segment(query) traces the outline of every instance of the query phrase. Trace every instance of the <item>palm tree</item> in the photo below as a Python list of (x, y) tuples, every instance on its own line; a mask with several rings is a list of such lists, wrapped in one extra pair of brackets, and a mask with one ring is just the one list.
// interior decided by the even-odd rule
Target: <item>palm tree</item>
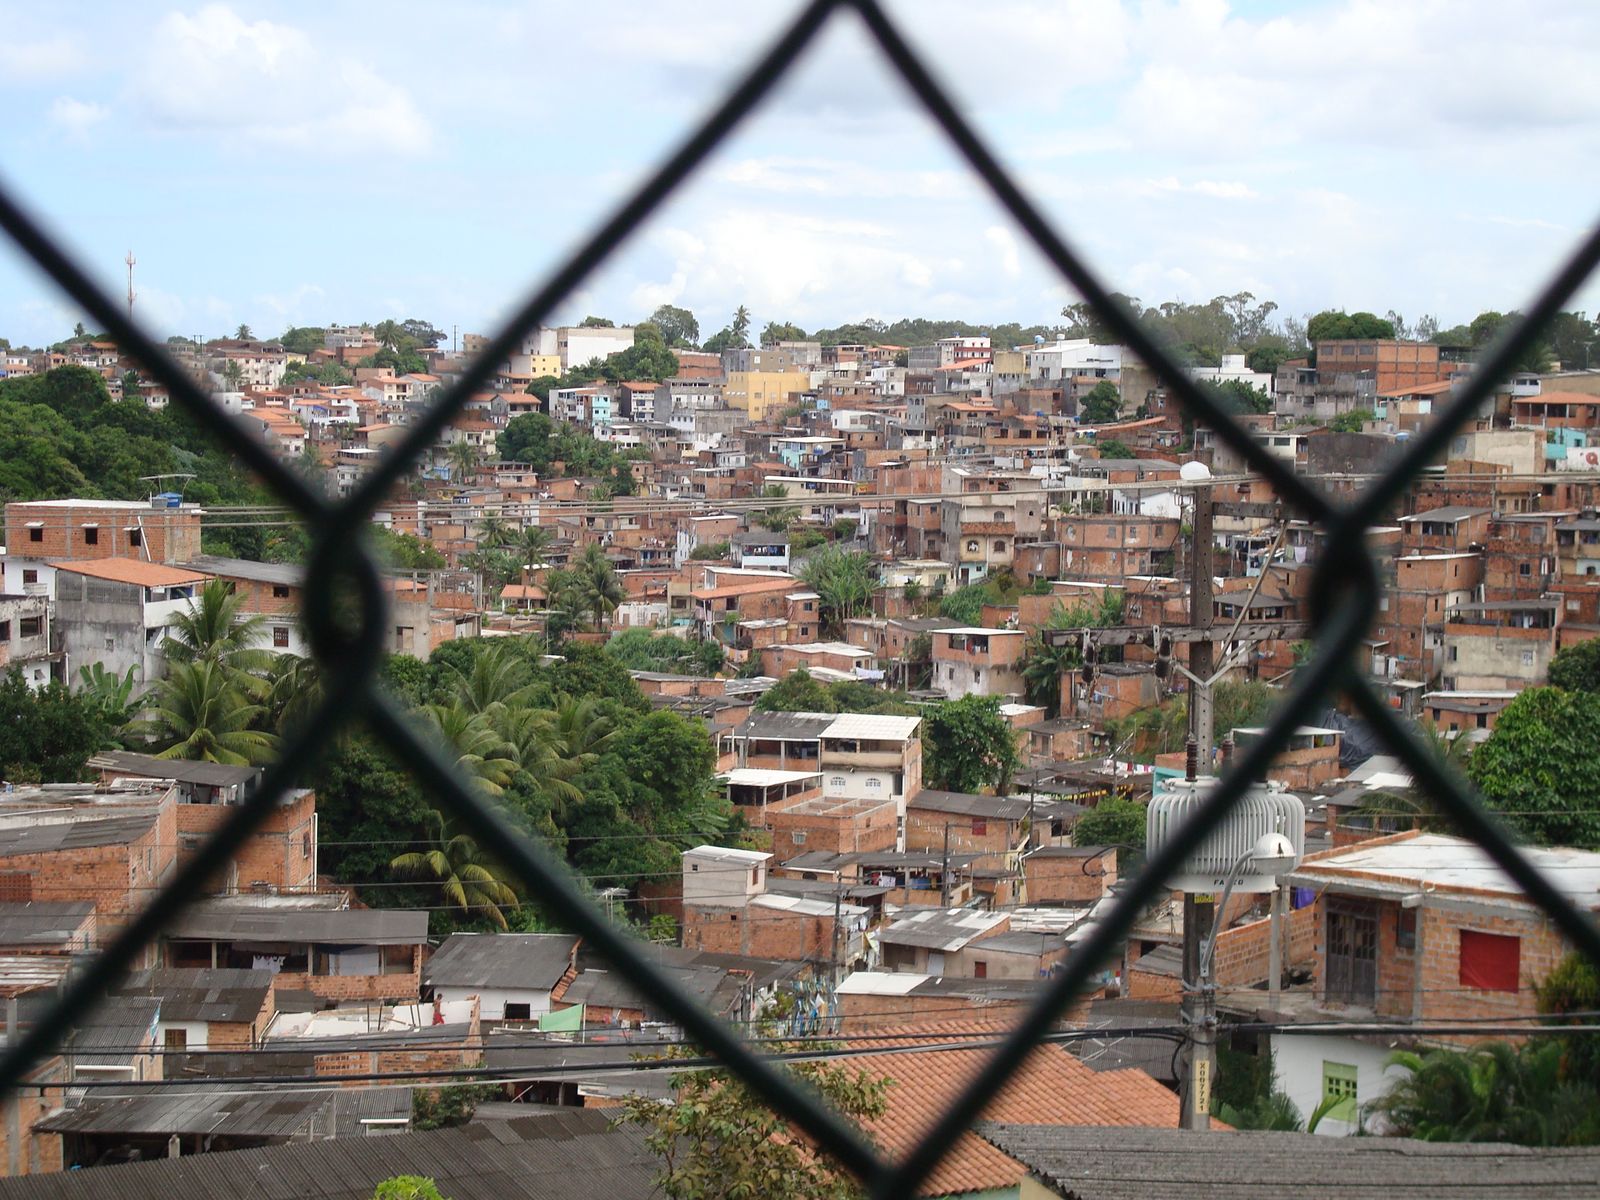
[(1562, 1046), (1554, 1039), (1532, 1041), (1520, 1047), (1490, 1042), (1465, 1051), (1435, 1049), (1422, 1054), (1399, 1050), (1388, 1061), (1406, 1071), (1370, 1109), (1397, 1135), (1432, 1141), (1504, 1142), (1540, 1146), (1592, 1144), (1600, 1134), (1595, 1087), (1587, 1082), (1562, 1082)]
[(312, 658), (285, 653), (277, 656), (267, 675), (265, 704), (270, 725), (281, 733), (291, 726), (298, 725), (307, 719), (322, 701), (324, 693), (323, 679), (319, 664)]
[(510, 782), (517, 769), (517, 763), (509, 756), (510, 748), (495, 728), (487, 714), (470, 710), (458, 703), (429, 705), (424, 711), (455, 756), (460, 767), (490, 793), (498, 796)]
[(564, 819), (568, 804), (583, 799), (583, 793), (572, 781), (582, 768), (558, 756), (555, 746), (555, 715), (551, 710), (520, 707), (502, 707), (493, 714), (496, 730), (504, 738), (517, 765), (533, 780), (538, 792), (548, 800), (557, 819)]
[(843, 550), (835, 543), (818, 548), (807, 560), (797, 573), (819, 596), (825, 625), (831, 629), (841, 631), (845, 620), (859, 615), (867, 609), (876, 583), (875, 570), (870, 556), (861, 552)]
[(510, 878), (501, 868), (486, 857), (474, 839), (465, 834), (451, 833), (442, 814), (435, 812), (431, 816), (433, 827), (432, 844), (426, 849), (402, 854), (391, 860), (391, 872), (403, 879), (430, 880), (438, 882), (449, 905), (470, 915), (482, 916), (503, 930), (509, 927), (504, 911), (519, 909), (520, 900)]
[(235, 340), (244, 341), (249, 341), (254, 339), (253, 330), (246, 324), (241, 323), (237, 328), (234, 336)]
[(518, 531), (509, 548), (522, 563), (522, 582), (525, 587), (528, 582), (528, 572), (542, 564), (554, 539), (550, 530), (538, 525), (525, 525)]
[(380, 348), (397, 352), (404, 334), (403, 330), (397, 322), (390, 319), (378, 323), (372, 330)]
[(611, 719), (598, 713), (594, 697), (573, 697), (559, 692), (553, 697), (548, 724), (549, 746), (555, 762), (548, 768), (555, 779), (570, 780), (592, 766), (615, 742), (617, 732)]
[(482, 452), (478, 447), (467, 441), (462, 440), (450, 443), (446, 451), (446, 459), (451, 468), (452, 481), (459, 482), (476, 470), (482, 460)]
[(499, 515), (489, 514), (479, 519), (477, 534), (478, 545), (486, 549), (497, 549), (513, 544), (518, 534), (509, 521)]
[(602, 627), (608, 615), (616, 609), (626, 597), (626, 592), (614, 569), (598, 545), (591, 542), (585, 549), (576, 567), (578, 593), (586, 609), (593, 614), (597, 628)]
[(449, 681), (454, 693), (454, 703), (472, 713), (489, 713), (498, 708), (519, 708), (525, 706), (531, 687), (527, 662), (508, 646), (491, 645), (473, 657), (470, 670), (464, 672), (454, 667), (447, 668), (453, 678)]
[(249, 698), (237, 684), (237, 675), (215, 661), (202, 659), (173, 665), (168, 677), (157, 685), (137, 719), (139, 729), (161, 758), (223, 763), (230, 765), (259, 765), (271, 759), (279, 738), (252, 727), (265, 716), (265, 707)]
[(203, 586), (185, 609), (176, 615), (168, 625), (163, 651), (169, 662), (189, 663), (203, 661), (212, 662), (230, 671), (252, 674), (265, 672), (273, 666), (274, 654), (258, 645), (265, 637), (267, 619), (264, 615), (243, 613), (244, 598), (223, 579), (212, 579)]
[[(1454, 827), (1424, 790), (1413, 788), (1399, 793), (1375, 792), (1368, 796), (1352, 815), (1367, 820), (1375, 831), (1390, 832), (1412, 829), (1436, 832), (1449, 831)], [(1437, 760), (1459, 774), (1464, 774), (1474, 745), (1467, 731), (1456, 731), (1454, 738), (1448, 736), (1429, 720), (1418, 722), (1417, 732)]]

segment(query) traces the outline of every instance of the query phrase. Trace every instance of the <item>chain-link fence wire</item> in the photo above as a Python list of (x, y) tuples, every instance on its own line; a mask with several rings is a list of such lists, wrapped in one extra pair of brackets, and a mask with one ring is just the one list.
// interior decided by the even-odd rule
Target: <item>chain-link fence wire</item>
[[(1600, 964), (1600, 930), (1527, 861), (1463, 779), (1406, 728), (1353, 666), (1379, 600), (1378, 576), (1363, 535), (1486, 399), (1600, 260), (1600, 230), (1585, 240), (1504, 337), (1483, 356), (1469, 381), (1390, 469), (1348, 505), (1336, 505), (1288, 468), (1216, 404), (1114, 298), (1010, 178), (875, 0), (810, 0), (709, 116), (626, 202), (554, 272), (349, 498), (334, 503), (313, 492), (206, 395), (187, 374), (84, 274), (5, 188), (0, 188), (0, 224), (22, 250), (195, 418), (280, 496), (314, 534), (303, 615), (328, 688), (316, 713), (286, 737), (260, 788), (67, 988), (46, 1014), (7, 1046), (0, 1060), (0, 1088), (9, 1096), (129, 968), (310, 768), (340, 730), (364, 720), (452, 816), (515, 873), (542, 906), (607, 959), (702, 1046), (883, 1198), (912, 1196), (1119, 944), (1137, 916), (1273, 759), (1297, 726), (1342, 691), (1458, 827), (1476, 841), (1581, 951)], [(826, 23), (852, 9), (898, 75), (1011, 217), (1094, 310), (1112, 335), (1151, 368), (1192, 419), (1206, 423), (1270, 484), (1279, 498), (1329, 534), (1313, 587), (1316, 650), (1260, 739), (1233, 763), (1193, 816), (1070, 956), (1011, 1034), (904, 1159), (891, 1163), (808, 1088), (756, 1056), (733, 1031), (676, 986), (575, 885), (563, 862), (510, 825), (468, 782), (437, 738), (419, 728), (378, 686), (386, 612), (381, 578), (360, 537), (374, 510), (518, 343), (619, 246), (783, 79)]]

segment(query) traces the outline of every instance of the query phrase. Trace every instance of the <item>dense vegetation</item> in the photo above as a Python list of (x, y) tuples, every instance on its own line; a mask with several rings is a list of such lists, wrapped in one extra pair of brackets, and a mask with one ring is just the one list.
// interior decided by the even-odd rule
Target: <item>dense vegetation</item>
[[(23, 378), (0, 380), (0, 500), (79, 498), (144, 500), (155, 490), (148, 477), (188, 473), (195, 477), (181, 485), (184, 499), (204, 505), (271, 505), (277, 497), (243, 471), (235, 458), (211, 439), (177, 405), (153, 412), (140, 399), (112, 400), (101, 377), (88, 369), (70, 366)], [(304, 534), (299, 528), (233, 525), (205, 530), (205, 551), (264, 561), (288, 561), (304, 554)]]

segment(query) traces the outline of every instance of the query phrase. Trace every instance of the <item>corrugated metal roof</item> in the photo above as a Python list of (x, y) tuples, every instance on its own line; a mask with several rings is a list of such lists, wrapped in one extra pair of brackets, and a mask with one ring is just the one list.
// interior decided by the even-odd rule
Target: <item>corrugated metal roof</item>
[(1481, 1143), (1452, 1143), (1390, 1138), (1345, 1138), (1281, 1132), (1215, 1131), (978, 1123), (974, 1131), (1022, 1163), (1061, 1194), (1081, 1200), (1163, 1200), (1206, 1192), (1218, 1196), (1271, 1196), (1281, 1200), (1317, 1200), (1330, 1195), (1379, 1199), (1401, 1193), (1445, 1200), (1483, 1197), (1564, 1200), (1594, 1197), (1600, 1170), (1600, 1148), (1552, 1149)]
[(168, 938), (359, 945), (420, 944), (427, 940), (428, 915), (426, 911), (354, 909), (337, 910), (247, 911), (197, 903), (173, 921), (167, 931)]
[(271, 971), (227, 968), (168, 968), (143, 971), (131, 976), (116, 989), (119, 994), (156, 997), (160, 1001), (162, 1018), (169, 1021), (250, 1022), (262, 1011), (274, 979)]
[(562, 934), (487, 934), (457, 933), (448, 937), (425, 966), (422, 976), (424, 986), (483, 986), (505, 989), (547, 990), (554, 987), (571, 964), (578, 941), (577, 936)]
[(158, 820), (154, 811), (140, 814), (109, 817), (85, 814), (82, 818), (51, 824), (5, 829), (0, 829), (0, 857), (131, 843), (150, 830)]
[(224, 787), (243, 783), (262, 773), (262, 768), (172, 759), (162, 759), (155, 756), (120, 750), (101, 751), (88, 760), (86, 765), (96, 770), (109, 771), (123, 775)]
[(660, 1197), (654, 1183), (661, 1161), (645, 1147), (642, 1130), (611, 1127), (611, 1116), (602, 1110), (570, 1110), (437, 1131), (297, 1143), (71, 1172), (0, 1180), (0, 1196), (7, 1200), (273, 1200), (369, 1200), (378, 1183), (397, 1175), (410, 1174), (433, 1178), (441, 1194), (456, 1200), (568, 1200), (577, 1192), (606, 1196), (607, 1200), (649, 1200)]
[(94, 903), (89, 901), (32, 901), (0, 903), (0, 945), (14, 946), (27, 945), (52, 945), (67, 942), (94, 913)]
[(838, 715), (822, 735), (827, 739), (850, 738), (869, 740), (902, 741), (913, 736), (921, 722), (921, 717), (872, 714), (847, 713)]

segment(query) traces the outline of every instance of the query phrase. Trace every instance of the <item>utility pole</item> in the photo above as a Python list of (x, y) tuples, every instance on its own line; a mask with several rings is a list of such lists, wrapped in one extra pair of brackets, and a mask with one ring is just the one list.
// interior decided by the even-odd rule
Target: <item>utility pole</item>
[(951, 823), (947, 820), (944, 824), (941, 875), (941, 907), (948, 908), (950, 904), (949, 861), (949, 847)]
[[(1179, 1085), (1181, 1129), (1210, 1129), (1209, 1109), (1215, 1064), (1215, 1023), (1214, 992), (1210, 978), (1201, 978), (1202, 948), (1209, 938), (1215, 918), (1213, 896), (1185, 892), (1183, 905), (1182, 990), (1180, 1018), (1185, 1034)], [(1192, 734), (1186, 745), (1186, 781), (1193, 786), (1198, 776), (1198, 743)], [(1209, 649), (1209, 643), (1194, 643), (1192, 650), (1203, 644)]]
[(130, 248), (125, 259), (128, 270), (128, 283), (127, 302), (129, 319), (132, 320), (135, 297), (134, 280), (134, 268), (136, 261), (134, 254)]
[[(1189, 626), (1209, 632), (1213, 621), (1213, 501), (1211, 487), (1206, 485), (1193, 489), (1189, 607)], [(1189, 734), (1196, 742), (1199, 766), (1210, 775), (1214, 734), (1213, 726), (1211, 677), (1214, 670), (1214, 645), (1208, 636), (1189, 644)]]
[(842, 906), (842, 874), (836, 877), (831, 960), (832, 965), (831, 978), (832, 989), (836, 992), (841, 979), (841, 952), (842, 932), (841, 928)]

